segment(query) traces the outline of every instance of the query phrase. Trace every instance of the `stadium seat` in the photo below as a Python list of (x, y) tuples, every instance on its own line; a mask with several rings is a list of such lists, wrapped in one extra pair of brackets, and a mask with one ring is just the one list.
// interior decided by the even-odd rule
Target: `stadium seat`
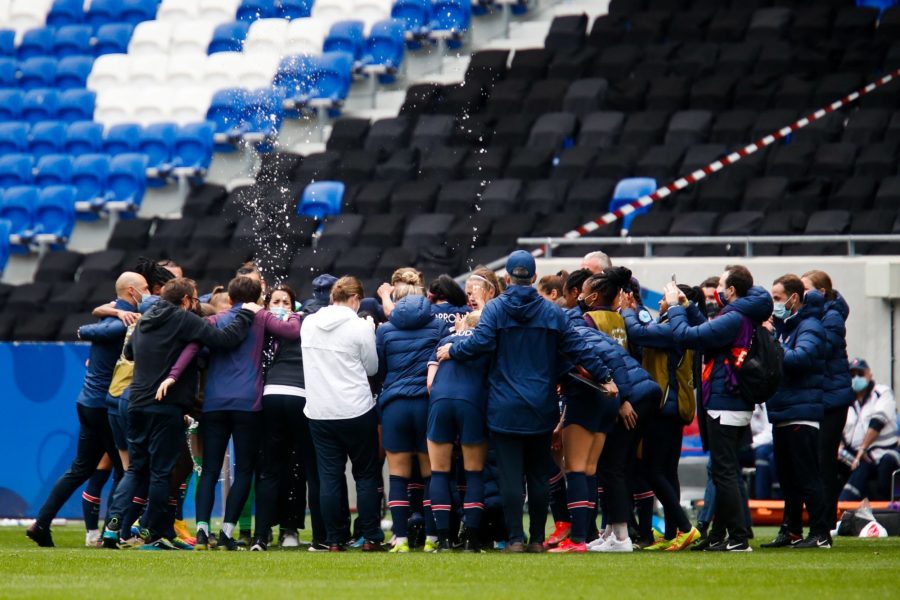
[(578, 120), (575, 114), (567, 112), (559, 112), (557, 113), (546, 113), (538, 118), (531, 129), (527, 144), (530, 147), (548, 149), (554, 152), (573, 146), (578, 126)]
[(0, 198), (0, 220), (6, 221), (9, 225), (8, 241), (13, 246), (26, 246), (30, 240), (34, 212), (38, 199), (38, 187), (17, 185), (15, 186), (2, 186), (7, 188)]
[(16, 53), (15, 42), (16, 32), (13, 30), (0, 28), (0, 57), (15, 57)]
[(701, 110), (677, 111), (672, 117), (669, 123), (664, 140), (667, 145), (675, 145), (688, 146), (706, 142), (712, 124), (713, 116), (712, 112)]
[(897, 142), (881, 142), (863, 146), (856, 160), (854, 174), (864, 176), (879, 180), (893, 174), (894, 170), (898, 146)]
[(24, 90), (31, 90), (41, 88), (50, 88), (54, 86), (57, 67), (57, 62), (55, 59), (41, 56), (26, 59), (20, 63), (20, 68), (19, 87)]
[(46, 17), (46, 25), (49, 27), (60, 27), (83, 23), (85, 16), (83, 0), (55, 0)]
[(108, 54), (126, 53), (134, 28), (130, 25), (122, 23), (111, 23), (100, 27), (97, 32), (93, 49), (93, 54), (97, 57)]
[(103, 126), (99, 123), (91, 121), (78, 121), (70, 123), (67, 127), (64, 148), (65, 153), (76, 156), (93, 153), (100, 152), (102, 148), (103, 138)]
[(15, 88), (19, 86), (19, 83), (17, 77), (17, 70), (18, 68), (16, 60), (11, 58), (0, 58), (0, 85), (4, 88)]
[(92, 26), (95, 32), (105, 24), (121, 21), (123, 16), (122, 11), (125, 3), (120, 0), (92, 0), (86, 13), (86, 23)]
[[(435, 0), (432, 6), (432, 20), (429, 26), (431, 37), (443, 37), (458, 38), (469, 30), (471, 19), (471, 3), (467, 0)], [(451, 48), (457, 45), (451, 43)]]
[(208, 169), (212, 160), (214, 125), (209, 122), (180, 125), (176, 133), (172, 159), (175, 173), (189, 175), (202, 174)]
[(5, 156), (11, 154), (27, 152), (28, 146), (29, 124), (22, 122), (18, 122), (11, 121), (7, 122), (0, 122), (0, 156)]
[(56, 31), (53, 46), (53, 54), (60, 59), (71, 56), (92, 56), (94, 53), (91, 43), (93, 32), (92, 27), (85, 25), (70, 25), (61, 27)]
[(402, 25), (398, 20), (388, 19), (374, 23), (365, 42), (365, 52), (362, 58), (363, 64), (370, 68), (377, 67), (385, 69), (387, 73), (379, 75), (379, 79), (383, 84), (391, 83), (394, 79), (394, 74), (402, 63), (405, 53), (404, 39)]
[(128, 47), (128, 54), (132, 56), (137, 56), (149, 54), (167, 54), (169, 50), (172, 33), (174, 27), (173, 23), (166, 21), (154, 21), (141, 22), (135, 28)]
[(196, 89), (201, 82), (206, 67), (207, 57), (205, 54), (195, 53), (187, 54), (171, 54), (168, 58), (168, 62), (166, 70), (167, 74), (167, 85), (175, 89), (175, 93), (177, 94), (186, 88), (193, 88), (193, 92), (200, 92), (200, 90)]
[(213, 95), (207, 115), (207, 119), (214, 123), (216, 136), (216, 151), (234, 151), (228, 144), (229, 140), (239, 137), (241, 132), (240, 127), (246, 110), (247, 98), (247, 91), (238, 87), (219, 91)]
[(31, 29), (23, 33), (17, 48), (17, 58), (22, 61), (37, 57), (50, 57), (54, 56), (55, 29), (51, 27), (38, 27), (40, 28)]
[[(156, 16), (156, 20), (170, 22), (170, 23), (189, 22), (198, 18), (201, 15), (198, 0), (163, 0), (159, 6)], [(229, 15), (233, 18), (234, 12)], [(212, 20), (211, 14), (209, 19)]]
[(75, 199), (76, 191), (74, 187), (67, 185), (54, 185), (41, 189), (35, 209), (33, 224), (34, 241), (49, 244), (51, 248), (67, 242), (73, 230), (75, 221)]
[(42, 121), (32, 125), (29, 140), (29, 150), (36, 160), (45, 155), (62, 152), (65, 144), (66, 124), (58, 121)]
[(58, 62), (55, 76), (55, 87), (63, 90), (84, 88), (93, 65), (94, 58), (90, 56), (71, 56), (62, 59)]
[(343, 19), (353, 18), (351, 11), (351, 4), (346, 0), (316, 0), (312, 6), (311, 17), (315, 20), (330, 24)]
[(85, 121), (93, 119), (96, 94), (85, 89), (71, 89), (60, 94), (57, 116), (59, 120), (70, 123), (78, 121)]
[(59, 105), (59, 94), (56, 89), (43, 88), (28, 91), (24, 96), (21, 119), (33, 123), (55, 119), (58, 117)]
[(310, 100), (325, 100), (335, 105), (347, 98), (352, 80), (352, 65), (350, 56), (342, 52), (331, 52), (309, 58), (309, 75), (310, 85), (308, 96)]
[(22, 115), (24, 95), (22, 91), (14, 89), (0, 89), (0, 123), (19, 120)]
[(562, 51), (567, 51), (580, 48), (584, 42), (585, 38), (588, 20), (587, 15), (582, 13), (575, 15), (564, 15), (555, 17), (551, 23), (550, 27), (544, 41), (544, 47), (555, 53)]
[(293, 55), (316, 55), (321, 53), (324, 41), (329, 31), (329, 27), (328, 23), (315, 19), (298, 19), (290, 22), (285, 42), (286, 46)]
[(8, 26), (21, 32), (30, 29), (44, 25), (50, 4), (50, 0), (11, 0), (3, 3), (3, 9), (8, 8), (8, 15), (6, 10), (3, 10), (4, 20)]
[(0, 188), (15, 186), (30, 185), (33, 180), (33, 174), (34, 160), (31, 154), (5, 154), (0, 157)]
[(239, 52), (219, 52), (209, 56), (206, 67), (203, 80), (203, 84), (212, 89), (221, 89), (237, 85), (245, 85), (239, 80), (238, 75), (243, 69), (245, 56)]
[(156, 16), (159, 0), (122, 0), (119, 15), (116, 20), (122, 22), (133, 25), (137, 25), (142, 22), (154, 19)]
[(35, 186), (46, 187), (56, 185), (67, 185), (71, 183), (73, 160), (71, 156), (64, 154), (47, 154), (38, 159), (36, 167), (36, 173), (34, 179)]
[(362, 56), (364, 45), (364, 23), (360, 20), (336, 21), (331, 27), (329, 33), (324, 40), (323, 49), (324, 52), (343, 52), (349, 54), (353, 60), (359, 60)]
[(140, 125), (131, 123), (112, 126), (107, 129), (104, 139), (103, 146), (103, 152), (112, 155), (136, 152), (140, 138), (142, 133)]
[(314, 0), (280, 0), (277, 7), (278, 11), (276, 16), (284, 19), (293, 20), (310, 17)]
[(237, 9), (236, 16), (237, 20), (253, 23), (255, 21), (262, 19), (274, 19), (278, 17), (275, 3), (270, 0), (242, 0)]
[(172, 123), (157, 123), (146, 126), (142, 130), (137, 149), (139, 153), (144, 154), (147, 160), (147, 177), (153, 179), (165, 179), (172, 167), (171, 162), (177, 126)]
[(340, 215), (346, 186), (342, 182), (322, 181), (307, 185), (303, 192), (300, 202), (297, 208), (297, 214), (312, 217), (321, 221), (330, 216)]
[(421, 37), (428, 33), (431, 20), (431, 4), (430, 0), (396, 0), (393, 5), (391, 11), (391, 17), (400, 20), (403, 24), (405, 31), (409, 32), (415, 37)]
[[(10, 230), (10, 222), (4, 219), (0, 219), (0, 274), (2, 274), (8, 262), (10, 255), (10, 244), (9, 240)], [(2, 197), (4, 192), (0, 191), (0, 210), (2, 210), (3, 202)]]
[(110, 165), (110, 157), (104, 154), (85, 154), (74, 158), (71, 182), (76, 189), (76, 210), (80, 213), (89, 213), (102, 204), (108, 178)]
[(279, 90), (266, 87), (248, 91), (246, 108), (243, 118), (243, 131), (242, 136), (244, 140), (253, 143), (259, 152), (271, 152), (273, 142), (281, 126), (283, 115), (282, 107), (284, 100), (284, 94)]
[(207, 53), (212, 54), (222, 52), (241, 52), (243, 48), (243, 43), (249, 31), (249, 24), (241, 21), (220, 24), (216, 27), (213, 33), (212, 38), (209, 44)]
[(120, 212), (129, 212), (136, 211), (139, 207), (143, 198), (146, 186), (146, 172), (148, 164), (147, 156), (140, 154), (120, 154), (112, 158), (107, 181), (108, 189), (107, 199), (104, 205), (108, 210)]
[(563, 99), (563, 110), (576, 115), (582, 117), (594, 111), (599, 110), (603, 102), (608, 86), (607, 80), (601, 78), (577, 79), (568, 89)]
[(287, 20), (280, 18), (263, 18), (252, 23), (250, 27), (243, 45), (243, 51), (248, 54), (258, 52), (270, 52), (281, 54), (286, 50), (294, 51), (285, 46), (289, 24)]
[(432, 212), (440, 186), (436, 182), (416, 181), (398, 183), (392, 193), (390, 201), (390, 211), (403, 215), (419, 214)]
[(413, 216), (408, 222), (404, 232), (402, 246), (414, 250), (430, 247), (440, 247), (445, 241), (447, 232), (452, 225), (456, 217), (449, 214), (423, 214)]
[(93, 68), (88, 78), (87, 87), (94, 91), (100, 91), (116, 87), (121, 87), (128, 84), (130, 77), (131, 60), (127, 54), (106, 54), (97, 58), (94, 63)]
[[(611, 211), (615, 210), (657, 190), (657, 184), (654, 179), (643, 177), (636, 177), (621, 180), (616, 186), (608, 208)], [(646, 207), (640, 208), (626, 216), (622, 220), (622, 228), (624, 232), (630, 230), (630, 226), (636, 216), (647, 212), (650, 207)]]

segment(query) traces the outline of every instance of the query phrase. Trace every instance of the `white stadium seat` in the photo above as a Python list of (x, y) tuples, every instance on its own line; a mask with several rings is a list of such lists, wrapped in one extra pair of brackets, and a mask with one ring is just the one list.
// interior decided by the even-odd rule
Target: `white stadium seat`
[(199, 15), (201, 19), (207, 20), (219, 24), (235, 20), (236, 13), (241, 0), (199, 0)]
[(139, 94), (137, 95), (133, 109), (134, 120), (143, 125), (147, 125), (157, 123), (170, 121), (170, 99), (173, 89), (165, 87), (155, 87), (153, 88), (142, 88)]
[(130, 76), (129, 81), (131, 86), (156, 86), (165, 84), (167, 81), (167, 55), (150, 55), (130, 57)]
[(3, 26), (15, 29), (20, 37), (22, 33), (30, 29), (43, 26), (53, 0), (12, 0), (12, 3), (7, 0), (1, 3), (8, 5), (8, 13), (3, 22)]
[(186, 23), (178, 23), (173, 27), (170, 45), (170, 54), (182, 54), (199, 53), (206, 54), (210, 42), (217, 24), (216, 22), (205, 20)]
[(329, 29), (329, 23), (316, 19), (308, 18), (291, 21), (288, 30), (284, 53), (286, 55), (317, 55), (322, 53), (323, 44)]
[(241, 52), (221, 52), (210, 55), (207, 60), (205, 72), (203, 80), (204, 85), (213, 89), (222, 89), (238, 85), (242, 85), (238, 78), (238, 73), (243, 70), (244, 56)]
[(183, 53), (173, 54), (168, 57), (168, 66), (167, 70), (168, 74), (166, 83), (171, 86), (190, 86), (202, 83), (206, 68), (206, 64), (208, 59), (206, 54), (192, 52), (190, 53)]
[(279, 66), (281, 55), (277, 53), (271, 52), (269, 53), (255, 53), (250, 55), (246, 55), (240, 66), (238, 77), (241, 87), (249, 88), (270, 87), (275, 74)]
[(243, 50), (245, 54), (264, 52), (282, 53), (284, 48), (288, 28), (290, 22), (285, 19), (277, 18), (261, 19), (254, 22), (250, 27), (244, 43)]
[(197, 0), (163, 0), (159, 7), (157, 14), (157, 20), (175, 23), (193, 21), (201, 18)]
[(322, 20), (330, 24), (337, 21), (355, 18), (351, 10), (351, 3), (347, 0), (316, 0), (312, 8), (311, 17), (318, 20)]
[(98, 57), (95, 61), (87, 82), (87, 88), (98, 93), (108, 89), (122, 86), (127, 84), (130, 79), (130, 70), (131, 60), (127, 54), (109, 54)]
[(393, 4), (393, 0), (355, 0), (352, 5), (352, 11), (353, 19), (365, 21), (367, 32), (375, 22), (390, 18)]
[(173, 27), (172, 23), (164, 21), (146, 21), (137, 25), (130, 41), (128, 48), (129, 55), (159, 54), (165, 54), (169, 52), (170, 43)]
[(129, 88), (121, 87), (119, 88), (103, 90), (97, 94), (94, 120), (108, 127), (115, 125), (134, 121), (134, 113), (132, 107), (132, 103), (138, 91)]
[(211, 102), (212, 92), (208, 88), (200, 86), (190, 87), (177, 86), (173, 91), (169, 108), (170, 120), (180, 124), (194, 123), (205, 120)]

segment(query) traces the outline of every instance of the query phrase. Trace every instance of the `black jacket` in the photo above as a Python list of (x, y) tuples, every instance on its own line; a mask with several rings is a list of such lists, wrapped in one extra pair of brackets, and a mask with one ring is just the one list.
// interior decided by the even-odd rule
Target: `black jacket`
[[(129, 407), (151, 406), (157, 403), (155, 397), (158, 387), (167, 376), (184, 348), (189, 342), (196, 341), (207, 347), (226, 349), (236, 347), (247, 336), (254, 314), (247, 310), (240, 310), (232, 323), (221, 331), (200, 317), (161, 299), (142, 316), (134, 333), (125, 346), (125, 357), (135, 363), (133, 380), (130, 389)], [(191, 409), (197, 392), (197, 369), (191, 368), (172, 385), (162, 403), (179, 406), (186, 411)]]

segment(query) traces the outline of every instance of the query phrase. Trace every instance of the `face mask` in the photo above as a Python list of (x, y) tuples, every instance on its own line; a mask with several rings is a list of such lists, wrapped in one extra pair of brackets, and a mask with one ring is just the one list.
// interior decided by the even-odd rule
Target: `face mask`
[(148, 300), (151, 296), (152, 295), (148, 292), (146, 292), (141, 294), (141, 303), (142, 303)]
[(854, 376), (851, 381), (851, 385), (853, 390), (858, 393), (865, 391), (869, 384), (869, 381), (865, 377), (861, 376)]
[(776, 319), (783, 320), (790, 314), (784, 302), (775, 302), (773, 310), (773, 315)]
[(584, 299), (580, 298), (576, 301), (578, 306), (583, 312), (587, 312), (590, 311), (590, 306), (586, 303)]
[(288, 319), (289, 312), (286, 308), (280, 307), (271, 309), (271, 312), (274, 316), (280, 320), (285, 321)]
[(721, 308), (719, 304), (715, 301), (707, 301), (705, 305), (705, 311), (708, 318), (711, 319), (715, 317), (719, 312)]

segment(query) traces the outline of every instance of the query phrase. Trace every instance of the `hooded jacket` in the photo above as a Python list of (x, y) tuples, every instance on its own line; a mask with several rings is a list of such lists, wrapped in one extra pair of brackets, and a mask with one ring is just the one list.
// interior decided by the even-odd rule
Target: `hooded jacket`
[(766, 404), (769, 421), (775, 425), (790, 421), (821, 421), (824, 415), (823, 393), (822, 389), (825, 377), (826, 333), (820, 321), (823, 313), (824, 298), (818, 291), (808, 291), (798, 312), (784, 321), (776, 321), (776, 334), (784, 351), (783, 373), (780, 388)]
[(825, 376), (823, 384), (823, 402), (826, 410), (837, 409), (842, 409), (851, 405), (855, 401), (855, 396), (851, 386), (851, 377), (849, 371), (849, 364), (846, 346), (846, 321), (849, 315), (849, 308), (843, 297), (835, 291), (835, 298), (824, 303), (824, 313), (821, 320), (826, 336)]
[(384, 383), (378, 400), (382, 409), (395, 399), (417, 399), (428, 402), (428, 393), (426, 385), (428, 362), (437, 344), (447, 334), (446, 323), (434, 317), (431, 310), (431, 304), (425, 296), (406, 296), (397, 302), (389, 318), (389, 322), (381, 326), (376, 332), (376, 343), (380, 378)]
[(531, 286), (511, 285), (495, 300), (486, 305), (479, 323), (470, 336), (454, 341), (449, 355), (455, 360), (472, 360), (483, 354), (492, 354), (488, 400), (488, 427), (493, 432), (532, 435), (551, 432), (560, 420), (556, 384), (563, 358), (582, 366), (599, 382), (611, 376), (610, 370), (571, 325), (560, 307), (543, 299)]
[(359, 318), (353, 310), (346, 306), (332, 305), (323, 308), (304, 319), (301, 343), (307, 399), (304, 412), (308, 418), (316, 420), (350, 419), (364, 415), (374, 407), (374, 401), (367, 377), (377, 374), (378, 362), (373, 325), (369, 321)]
[(668, 311), (669, 321), (673, 330), (674, 341), (683, 347), (703, 351), (705, 364), (712, 363), (710, 377), (703, 381), (704, 408), (709, 411), (748, 411), (753, 410), (742, 398), (736, 384), (735, 374), (725, 360), (729, 357), (738, 337), (745, 325), (758, 326), (772, 314), (773, 302), (767, 290), (759, 286), (752, 286), (746, 295), (731, 302), (712, 320), (698, 325), (692, 325), (685, 308), (681, 306), (671, 306)]
[[(235, 348), (246, 336), (253, 319), (253, 313), (247, 310), (239, 310), (230, 326), (220, 330), (192, 312), (186, 311), (164, 300), (160, 300), (144, 313), (125, 347), (124, 356), (135, 363), (129, 402), (130, 407), (152, 406), (158, 403), (155, 398), (157, 388), (168, 375), (186, 345), (195, 341), (211, 348)], [(190, 368), (171, 387), (161, 403), (169, 405), (176, 405), (186, 411), (192, 408), (197, 391), (197, 378), (196, 369)]]
[[(126, 331), (124, 324), (117, 317), (106, 317), (97, 323), (83, 326), (78, 331), (79, 339), (91, 342), (89, 361), (82, 388), (77, 398), (78, 403), (90, 408), (107, 408), (106, 399), (113, 373), (121, 352)], [(121, 299), (117, 299), (114, 306), (115, 309), (131, 312), (137, 312), (133, 305)]]

